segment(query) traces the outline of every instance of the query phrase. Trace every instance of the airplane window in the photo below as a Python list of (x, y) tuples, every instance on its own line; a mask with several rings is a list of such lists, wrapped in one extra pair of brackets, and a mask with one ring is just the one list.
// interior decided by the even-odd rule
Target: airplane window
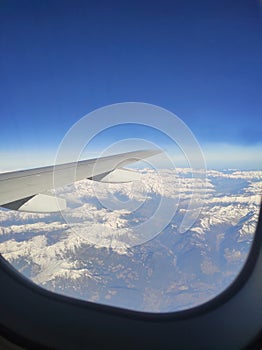
[(213, 298), (227, 288), (236, 278), (245, 264), (257, 225), (261, 199), (262, 178), (260, 114), (261, 108), (261, 43), (260, 2), (229, 2), (190, 4), (165, 1), (161, 4), (133, 3), (104, 3), (103, 8), (80, 1), (75, 4), (67, 2), (28, 3), (3, 1), (0, 14), (1, 87), (2, 102), (0, 106), (2, 135), (1, 139), (0, 198), (0, 254), (22, 274), (38, 285), (53, 292), (92, 302), (145, 312), (170, 312), (192, 308)]

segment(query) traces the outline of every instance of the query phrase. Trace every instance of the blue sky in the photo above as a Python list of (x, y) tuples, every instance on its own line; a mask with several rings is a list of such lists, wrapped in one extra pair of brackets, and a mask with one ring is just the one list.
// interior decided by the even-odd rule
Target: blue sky
[(229, 0), (199, 1), (56, 1), (2, 0), (0, 4), (0, 88), (1, 102), (0, 106), (1, 126), (0, 152), (2, 168), (8, 167), (50, 162), (56, 149), (67, 130), (80, 118), (95, 109), (109, 104), (128, 101), (135, 101), (156, 104), (171, 111), (184, 120), (194, 133), (204, 150), (209, 167), (261, 168), (262, 102), (261, 96), (262, 88), (262, 3), (258, 1)]

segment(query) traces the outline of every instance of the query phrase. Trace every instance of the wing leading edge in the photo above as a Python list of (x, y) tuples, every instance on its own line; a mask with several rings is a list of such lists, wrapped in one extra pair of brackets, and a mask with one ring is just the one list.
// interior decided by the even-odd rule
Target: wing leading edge
[(123, 168), (123, 166), (148, 158), (161, 152), (160, 150), (141, 150), (104, 157), (57, 165), (25, 170), (11, 172), (0, 174), (0, 206), (8, 209), (29, 212), (36, 212), (40, 213), (55, 212), (66, 208), (66, 201), (61, 198), (46, 194), (47, 191), (57, 187), (66, 185), (76, 181), (87, 179), (101, 182), (114, 183), (120, 183), (134, 181), (139, 179), (138, 175), (135, 171)]

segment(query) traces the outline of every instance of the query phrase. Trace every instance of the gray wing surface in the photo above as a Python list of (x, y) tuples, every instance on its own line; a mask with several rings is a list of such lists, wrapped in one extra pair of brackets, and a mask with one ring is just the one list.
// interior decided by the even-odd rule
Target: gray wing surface
[(162, 152), (158, 150), (141, 150), (104, 157), (76, 162), (44, 167), (33, 169), (10, 172), (0, 174), (0, 206), (9, 209), (22, 211), (43, 213), (48, 212), (55, 212), (66, 208), (66, 200), (45, 193), (52, 189), (72, 183), (79, 180), (88, 179), (101, 182), (116, 183), (128, 182), (138, 180), (137, 172), (128, 169), (124, 169), (123, 166), (134, 163)]

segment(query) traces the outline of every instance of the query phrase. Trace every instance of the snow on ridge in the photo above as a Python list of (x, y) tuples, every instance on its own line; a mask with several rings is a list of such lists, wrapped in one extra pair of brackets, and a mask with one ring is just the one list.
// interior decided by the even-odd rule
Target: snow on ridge
[[(199, 178), (193, 179), (189, 176), (192, 170), (181, 168), (174, 171), (168, 170), (161, 170), (161, 176), (152, 171), (141, 170), (141, 182), (133, 184), (104, 185), (87, 180), (59, 189), (57, 193), (72, 202), (75, 207), (67, 210), (64, 214), (66, 218), (72, 220), (72, 229), (69, 224), (60, 214), (39, 214), (23, 213), (12, 211), (0, 210), (0, 253), (10, 262), (20, 258), (29, 258), (37, 268), (35, 272), (31, 277), (35, 282), (42, 284), (58, 277), (77, 279), (83, 276), (95, 278), (88, 269), (82, 269), (77, 266), (77, 262), (70, 259), (70, 253), (73, 253), (84, 244), (92, 244), (97, 247), (109, 247), (121, 254), (126, 254), (125, 245), (121, 240), (120, 236), (132, 231), (130, 224), (130, 217), (132, 213), (125, 209), (112, 211), (98, 205), (96, 195), (103, 199), (107, 198), (108, 193), (114, 194), (119, 193), (138, 203), (152, 199), (153, 195), (162, 196), (172, 199), (180, 199), (183, 206), (177, 213), (183, 214), (187, 211), (185, 202), (192, 197), (192, 189), (203, 199), (205, 205), (199, 219), (191, 229), (192, 232), (201, 235), (218, 225), (225, 224), (238, 225), (241, 219), (251, 213), (250, 217), (239, 230), (240, 239), (250, 238), (255, 229), (261, 196), (261, 171), (254, 172), (248, 171), (241, 172), (237, 171), (228, 174), (217, 171), (207, 170), (207, 193), (204, 197), (203, 180)], [(245, 179), (249, 181), (248, 186), (240, 193), (223, 195), (215, 193), (215, 187), (209, 178), (216, 177), (235, 179)], [(211, 269), (210, 264), (206, 263), (203, 270)], [(142, 216), (133, 220), (142, 220)], [(91, 236), (91, 243), (87, 240)], [(9, 235), (10, 239), (6, 240)], [(238, 252), (235, 256), (236, 260)]]

